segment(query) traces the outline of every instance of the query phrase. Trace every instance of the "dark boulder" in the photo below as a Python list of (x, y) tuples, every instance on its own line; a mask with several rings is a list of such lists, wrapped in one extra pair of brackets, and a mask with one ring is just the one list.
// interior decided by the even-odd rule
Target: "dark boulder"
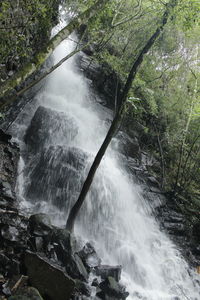
[(147, 179), (149, 183), (153, 186), (157, 188), (159, 188), (159, 183), (157, 179), (153, 176), (149, 176)]
[(41, 200), (50, 202), (61, 209), (66, 208), (66, 202), (69, 206), (71, 200), (72, 202), (77, 198), (78, 192), (80, 189), (83, 181), (82, 174), (81, 174), (86, 164), (87, 154), (81, 150), (77, 148), (65, 148), (61, 146), (52, 146), (43, 151), (36, 165), (28, 176), (30, 177), (30, 182), (27, 187), (26, 192), (26, 197), (34, 202), (37, 201), (37, 203)]
[(88, 242), (78, 254), (82, 259), (86, 267), (87, 268), (89, 269), (100, 266), (101, 260), (98, 256), (93, 246), (89, 243)]
[(99, 285), (100, 291), (98, 291), (97, 295), (99, 298), (104, 300), (125, 299), (128, 297), (129, 293), (127, 291), (126, 293), (125, 287), (120, 284), (112, 277), (109, 277)]
[(62, 269), (57, 266), (55, 266), (46, 259), (34, 253), (26, 252), (24, 262), (31, 285), (32, 285), (38, 289), (42, 296), (51, 300), (59, 299), (60, 300), (66, 300), (70, 298), (74, 290), (75, 285), (75, 281), (65, 273)]
[(106, 278), (111, 277), (114, 278), (118, 283), (121, 278), (121, 273), (122, 267), (120, 266), (113, 266), (103, 265), (98, 266), (100, 267), (95, 268), (95, 272), (97, 276), (99, 276), (103, 279), (108, 279)]
[(48, 145), (64, 144), (67, 145), (74, 139), (77, 134), (78, 130), (76, 125), (73, 119), (65, 114), (66, 113), (56, 111), (49, 108), (40, 106), (35, 113), (28, 128), (24, 138), (25, 142), (28, 146), (30, 151), (36, 152), (42, 149)]
[(2, 238), (8, 241), (13, 242), (19, 242), (20, 238), (20, 233), (18, 229), (17, 228), (17, 227), (9, 225), (4, 225), (1, 229), (1, 234)]
[(175, 235), (181, 237), (179, 236), (184, 236), (185, 234), (186, 229), (184, 225), (185, 224), (180, 223), (164, 222), (163, 227), (164, 225), (165, 231), (166, 229), (169, 234)]
[(114, 109), (115, 105), (116, 91), (118, 95), (119, 95), (122, 85), (122, 83), (120, 79), (116, 73), (110, 67), (110, 66), (105, 63), (101, 65), (97, 64), (94, 59), (92, 59), (86, 55), (81, 55), (80, 58), (79, 64), (84, 73), (87, 78), (91, 80), (92, 87), (97, 93), (98, 91), (99, 96), (102, 100), (102, 104), (109, 108)]
[[(76, 288), (81, 294), (86, 296), (89, 297), (91, 295), (92, 289), (90, 285), (86, 284), (86, 283), (79, 280), (74, 281), (76, 282)], [(87, 297), (86, 299), (88, 299)]]
[[(75, 239), (76, 238), (65, 229), (54, 229), (54, 230), (51, 234), (49, 241), (49, 245), (53, 245), (53, 252), (57, 255), (52, 256), (56, 256), (61, 265), (72, 278), (87, 281), (89, 275), (86, 269), (80, 256), (76, 253), (80, 248), (79, 242)], [(52, 253), (52, 248), (51, 251)]]
[(6, 143), (7, 143), (11, 140), (12, 136), (11, 135), (6, 133), (1, 129), (0, 130), (0, 141)]
[(22, 248), (26, 247), (29, 235), (27, 231), (27, 222), (26, 218), (18, 214), (18, 212), (10, 209), (8, 210), (4, 209), (6, 210), (2, 210), (2, 213), (0, 219), (0, 245), (5, 245), (9, 244), (11, 246)]
[(195, 239), (199, 241), (200, 243), (200, 220), (194, 224), (192, 232)]
[(119, 151), (127, 157), (131, 157), (135, 158), (139, 157), (140, 153), (140, 146), (137, 137), (132, 137), (132, 138), (124, 132), (120, 131), (119, 131), (115, 139), (117, 139), (117, 143)]
[(48, 235), (52, 228), (52, 226), (51, 221), (49, 216), (43, 213), (38, 214), (32, 215), (31, 215), (29, 219), (29, 225), (30, 233), (35, 235), (38, 236), (44, 236)]
[(60, 246), (60, 248), (66, 251), (71, 255), (80, 250), (81, 247), (78, 239), (66, 229), (58, 228), (54, 228), (51, 233), (50, 240), (50, 242), (56, 245), (56, 246)]
[(11, 142), (11, 136), (5, 133), (1, 130), (0, 131), (0, 158), (1, 156), (0, 163), (0, 201), (4, 198), (8, 199), (8, 202), (12, 202), (14, 201), (15, 191), (15, 187), (17, 175), (18, 162), (19, 158), (19, 150), (18, 146), (14, 143)]

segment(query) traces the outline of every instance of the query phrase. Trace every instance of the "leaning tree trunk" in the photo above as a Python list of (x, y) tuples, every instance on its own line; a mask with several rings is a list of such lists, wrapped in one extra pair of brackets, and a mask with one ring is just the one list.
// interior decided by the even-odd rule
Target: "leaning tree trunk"
[(79, 28), (82, 24), (87, 23), (93, 17), (97, 14), (99, 10), (103, 8), (103, 6), (109, 1), (105, 0), (98, 0), (95, 4), (81, 14), (76, 17), (66, 26), (50, 40), (45, 48), (37, 53), (35, 57), (20, 70), (9, 79), (2, 84), (0, 88), (0, 99), (7, 95), (17, 86), (18, 86), (22, 83), (31, 75), (42, 66), (42, 65), (58, 45), (71, 34), (74, 30)]
[(143, 61), (144, 56), (151, 48), (162, 31), (164, 27), (168, 20), (170, 14), (172, 10), (177, 4), (179, 0), (172, 0), (167, 6), (167, 8), (161, 20), (161, 24), (152, 35), (147, 42), (139, 54), (136, 60), (133, 64), (123, 90), (119, 99), (118, 103), (121, 103), (120, 107), (117, 112), (115, 116), (108, 132), (94, 160), (84, 183), (78, 199), (75, 203), (71, 210), (70, 210), (66, 225), (66, 228), (71, 232), (73, 231), (76, 218), (85, 199), (92, 183), (96, 172), (105, 153), (113, 137), (117, 131), (121, 123), (125, 110), (126, 106), (126, 102), (128, 94), (138, 70)]

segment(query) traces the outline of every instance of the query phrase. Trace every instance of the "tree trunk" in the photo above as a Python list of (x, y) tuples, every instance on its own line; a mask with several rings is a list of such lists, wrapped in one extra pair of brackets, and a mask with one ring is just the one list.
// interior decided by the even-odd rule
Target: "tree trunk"
[(88, 19), (89, 20), (97, 14), (99, 10), (103, 8), (103, 6), (109, 1), (105, 0), (98, 0), (95, 4), (85, 11), (80, 15), (76, 17), (66, 26), (58, 33), (51, 39), (45, 48), (38, 52), (31, 62), (28, 63), (20, 70), (9, 79), (2, 84), (0, 88), (0, 97), (2, 98), (7, 95), (17, 86), (18, 86), (22, 83), (31, 75), (42, 66), (42, 65), (51, 54), (55, 48), (75, 30), (79, 28), (83, 23), (88, 23)]
[(97, 169), (113, 137), (117, 131), (121, 123), (124, 113), (126, 106), (126, 102), (128, 94), (138, 70), (139, 66), (142, 64), (144, 56), (151, 48), (167, 22), (169, 15), (171, 11), (177, 4), (178, 0), (172, 0), (168, 6), (165, 12), (161, 21), (161, 24), (152, 35), (147, 42), (139, 54), (136, 60), (133, 64), (127, 79), (122, 93), (119, 99), (118, 103), (121, 104), (115, 116), (108, 132), (94, 160), (84, 183), (78, 199), (75, 203), (71, 210), (70, 210), (66, 225), (66, 228), (71, 232), (73, 231), (76, 218), (83, 203), (86, 197), (91, 185)]

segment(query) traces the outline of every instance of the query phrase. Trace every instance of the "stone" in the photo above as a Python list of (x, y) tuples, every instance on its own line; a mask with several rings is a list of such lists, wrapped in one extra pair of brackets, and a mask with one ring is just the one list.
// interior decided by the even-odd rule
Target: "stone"
[(10, 260), (5, 254), (1, 253), (0, 254), (0, 266), (3, 266), (4, 267), (10, 263)]
[(12, 242), (18, 242), (20, 238), (20, 234), (18, 229), (14, 226), (8, 225), (4, 225), (1, 229), (1, 236), (5, 239)]
[(78, 130), (74, 120), (70, 117), (65, 114), (66, 113), (56, 111), (46, 107), (40, 106), (35, 113), (28, 128), (24, 139), (26, 143), (31, 151), (36, 152), (42, 149), (48, 145), (53, 145), (60, 144), (69, 145), (70, 141), (74, 139), (77, 134)]
[(137, 137), (132, 137), (132, 138), (127, 134), (125, 132), (119, 131), (117, 135), (116, 136), (118, 147), (119, 151), (127, 157), (132, 157), (134, 158), (139, 156), (141, 150), (140, 149), (139, 143)]
[(75, 277), (79, 278), (85, 281), (87, 281), (89, 277), (89, 275), (81, 259), (78, 255), (78, 254), (75, 253), (73, 256), (75, 264), (76, 264), (76, 266), (73, 271), (72, 269), (72, 274), (75, 273)]
[(12, 259), (9, 269), (9, 275), (11, 276), (15, 275), (19, 275), (20, 273), (20, 262), (18, 260), (14, 259)]
[(26, 252), (24, 259), (24, 264), (27, 270), (27, 274), (30, 282), (33, 286), (37, 288), (41, 295), (49, 299), (53, 299), (66, 300), (70, 299), (75, 287), (75, 281), (60, 268), (57, 266), (55, 266), (46, 259), (34, 253), (30, 252)]
[(3, 275), (1, 273), (0, 275), (0, 284), (5, 283), (5, 279)]
[(97, 276), (101, 276), (101, 277), (103, 280), (108, 278), (109, 277), (113, 277), (118, 283), (121, 278), (121, 273), (122, 267), (120, 266), (114, 266), (102, 265), (98, 266), (100, 267), (95, 268), (95, 272)]
[(26, 287), (28, 288), (25, 288), (21, 290), (14, 295), (8, 298), (8, 300), (43, 300), (43, 299), (40, 294), (38, 290), (36, 288), (30, 287)]
[(56, 245), (61, 247), (61, 249), (66, 251), (70, 254), (69, 255), (75, 254), (73, 253), (80, 251), (80, 243), (76, 237), (66, 229), (58, 228), (54, 228), (51, 233), (50, 242), (56, 244)]
[(45, 201), (43, 200), (49, 201), (60, 209), (65, 209), (67, 201), (69, 203), (75, 200), (78, 196), (78, 190), (80, 190), (83, 180), (82, 171), (85, 166), (86, 160), (88, 156), (85, 152), (80, 149), (72, 147), (73, 148), (68, 148), (61, 146), (50, 146), (48, 149), (43, 151), (36, 165), (33, 169), (30, 175), (30, 183), (27, 187), (26, 193), (25, 197), (34, 202), (37, 200), (37, 204), (40, 200)]
[(86, 56), (88, 55), (82, 55), (80, 58), (79, 64), (84, 73), (85, 76), (90, 80), (91, 80), (92, 85), (96, 92), (98, 92), (99, 98), (103, 99), (102, 104), (111, 109), (115, 108), (116, 88), (116, 82), (118, 82), (117, 90), (117, 94), (119, 94), (122, 86), (122, 83), (120, 79), (114, 71), (105, 63), (101, 65), (100, 65), (93, 60), (92, 60)]
[(92, 291), (91, 287), (87, 284), (86, 283), (79, 280), (74, 281), (76, 282), (76, 289), (84, 295), (89, 297), (91, 295), (91, 291)]
[(9, 285), (9, 281), (6, 281), (2, 286), (2, 291), (4, 295), (9, 296), (11, 295), (11, 291)]
[(44, 246), (43, 242), (44, 242), (42, 237), (37, 237), (39, 236), (35, 237), (35, 243), (36, 251), (39, 252), (43, 252), (44, 248)]
[(31, 234), (33, 234), (37, 236), (44, 236), (48, 235), (52, 228), (52, 226), (51, 221), (49, 216), (43, 213), (38, 214), (32, 215), (31, 215), (29, 219), (29, 226)]
[(0, 140), (6, 143), (7, 143), (11, 140), (12, 136), (11, 135), (6, 133), (1, 129), (0, 130)]
[(56, 256), (61, 265), (65, 268), (66, 272), (73, 278), (78, 279), (85, 281), (87, 281), (89, 275), (85, 266), (81, 258), (78, 254), (80, 250), (80, 246), (79, 241), (75, 239), (74, 235), (69, 233), (70, 232), (65, 229), (61, 229), (55, 228), (51, 234), (49, 240), (49, 248), (51, 248), (50, 245), (52, 245), (53, 249), (53, 251), (55, 251)]
[(99, 288), (102, 290), (97, 293), (97, 296), (102, 299), (110, 299), (109, 296), (112, 299), (126, 299), (130, 293), (126, 292), (125, 287), (118, 283), (114, 278), (109, 276), (106, 280), (100, 283)]
[(55, 245), (55, 250), (57, 258), (65, 269), (68, 275), (69, 274), (72, 278), (77, 279), (79, 279), (85, 281), (87, 281), (89, 275), (80, 257), (76, 254), (71, 254), (68, 249), (64, 249), (60, 247), (56, 247)]
[(200, 241), (200, 221), (199, 221), (194, 224), (192, 232), (196, 240)]
[(163, 227), (164, 225), (164, 227), (168, 232), (169, 233), (175, 235), (181, 236), (185, 234), (185, 227), (183, 223), (179, 223), (175, 222), (176, 223), (170, 222), (164, 222)]
[(88, 242), (78, 254), (82, 259), (86, 267), (90, 269), (91, 268), (97, 267), (100, 266), (101, 260), (98, 256), (93, 246), (89, 243)]
[(98, 287), (99, 283), (99, 281), (96, 277), (92, 282), (92, 284), (91, 285), (95, 287)]
[(14, 143), (11, 142), (11, 140), (12, 136), (8, 134), (4, 133), (4, 131), (0, 129), (0, 158), (4, 158), (0, 160), (0, 195), (13, 198), (13, 195), (15, 195), (15, 187), (17, 170), (18, 164), (19, 154), (19, 150), (18, 146)]
[(149, 183), (153, 185), (155, 187), (159, 188), (159, 183), (155, 177), (151, 176), (150, 176), (147, 178)]

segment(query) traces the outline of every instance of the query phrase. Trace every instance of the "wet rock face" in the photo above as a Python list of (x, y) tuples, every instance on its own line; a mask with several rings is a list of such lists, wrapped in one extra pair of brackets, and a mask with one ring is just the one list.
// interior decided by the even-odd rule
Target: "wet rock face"
[(132, 138), (124, 132), (120, 131), (119, 131), (116, 136), (116, 137), (118, 144), (118, 151), (127, 157), (139, 158), (141, 154), (141, 151), (140, 146), (137, 137), (134, 137)]
[(27, 185), (25, 197), (33, 202), (47, 201), (61, 209), (65, 209), (67, 205), (70, 206), (72, 201), (77, 198), (83, 180), (82, 175), (89, 155), (80, 149), (73, 147), (73, 141), (76, 137), (78, 130), (74, 120), (69, 116), (61, 112), (56, 111), (49, 108), (40, 106), (35, 113), (27, 130), (24, 140), (28, 147), (28, 150), (25, 156), (26, 163), (31, 167), (25, 169), (29, 173), (24, 175), (30, 179)]
[(121, 278), (121, 274), (122, 268), (121, 266), (117, 266), (113, 267), (106, 265), (101, 265), (96, 268), (96, 273), (98, 276), (102, 276), (100, 277), (105, 280), (110, 277), (111, 277), (112, 279), (113, 277), (116, 282), (119, 282)]
[(11, 208), (8, 210), (1, 210), (0, 223), (0, 272), (3, 276), (8, 277), (20, 274), (20, 266), (21, 256), (24, 250), (28, 248), (29, 234), (27, 230), (27, 226), (28, 222), (24, 217), (19, 215), (17, 211)]
[(28, 128), (24, 139), (30, 151), (37, 152), (45, 147), (50, 144), (54, 144), (62, 142), (63, 145), (69, 145), (70, 141), (74, 139), (77, 134), (78, 130), (75, 123), (73, 119), (61, 112), (58, 112), (49, 108), (40, 106), (35, 113)]
[(81, 149), (75, 148), (67, 148), (60, 146), (50, 146), (48, 149), (43, 151), (38, 159), (38, 162), (29, 175), (30, 179), (30, 182), (26, 190), (26, 197), (32, 201), (37, 201), (41, 200), (48, 201), (60, 208), (65, 208), (67, 202), (69, 206), (71, 201), (77, 197), (78, 190), (79, 190), (83, 181), (82, 174), (83, 168), (84, 170), (86, 160), (88, 156)]
[(48, 235), (50, 231), (52, 228), (51, 222), (49, 216), (45, 214), (41, 213), (39, 214), (37, 214), (30, 216), (29, 221), (29, 227), (30, 233), (35, 235), (39, 237), (40, 236), (44, 236)]
[(125, 299), (128, 297), (129, 293), (125, 291), (125, 287), (120, 284), (112, 277), (109, 277), (104, 280), (104, 282), (103, 280), (99, 286), (100, 290), (97, 294), (97, 296), (101, 299), (109, 300), (114, 299)]
[(69, 276), (56, 266), (55, 266), (48, 261), (38, 255), (33, 253), (27, 252), (25, 255), (25, 265), (27, 269), (27, 273), (29, 277), (31, 284), (39, 290), (42, 295), (46, 295), (49, 299), (54, 300), (54, 299), (65, 300), (69, 299), (75, 287), (75, 283), (73, 279), (69, 277)]
[(0, 205), (4, 206), (4, 203), (6, 206), (6, 202), (10, 202), (10, 205), (13, 201), (13, 199), (15, 195), (14, 190), (16, 181), (17, 173), (17, 168), (19, 156), (19, 149), (16, 144), (12, 143), (11, 140), (11, 136), (5, 133), (0, 129), (0, 158), (1, 156), (0, 163)]
[(24, 217), (20, 216), (16, 208), (16, 201), (14, 188), (15, 188), (17, 169), (18, 162), (19, 156), (19, 150), (16, 144), (11, 142), (11, 135), (6, 134), (0, 129), (0, 158), (1, 156), (0, 165), (0, 273), (3, 277), (6, 276), (18, 275), (20, 271), (20, 256), (24, 248), (26, 247), (28, 238), (26, 230), (27, 226), (27, 223)]
[(97, 270), (101, 263), (101, 259), (98, 257), (96, 252), (93, 246), (89, 243), (88, 242), (78, 254), (81, 258), (83, 262), (87, 269), (95, 268), (96, 266)]
[[(112, 70), (111, 70), (109, 66), (105, 64), (101, 65), (97, 64), (93, 59), (90, 59), (90, 57), (86, 55), (82, 55), (84, 56), (79, 57), (80, 59), (78, 63), (81, 69), (84, 73), (87, 78), (91, 80), (92, 88), (98, 93), (101, 100), (101, 104), (109, 108), (114, 109), (116, 104), (115, 105), (115, 101), (116, 93), (119, 94), (122, 86), (121, 80), (118, 77), (116, 73)], [(92, 51), (86, 51), (87, 53), (86, 54), (92, 53)]]

